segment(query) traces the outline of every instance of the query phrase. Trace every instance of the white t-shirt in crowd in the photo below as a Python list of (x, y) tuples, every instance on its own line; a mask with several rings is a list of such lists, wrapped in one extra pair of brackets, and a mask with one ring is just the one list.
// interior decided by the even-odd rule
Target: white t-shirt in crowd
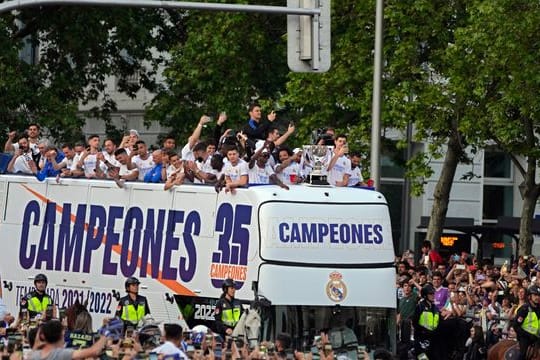
[(180, 359), (185, 360), (189, 360), (189, 359), (185, 353), (177, 347), (171, 342), (166, 340), (163, 344), (157, 347), (150, 352), (154, 352), (158, 354), (169, 355), (177, 355)]

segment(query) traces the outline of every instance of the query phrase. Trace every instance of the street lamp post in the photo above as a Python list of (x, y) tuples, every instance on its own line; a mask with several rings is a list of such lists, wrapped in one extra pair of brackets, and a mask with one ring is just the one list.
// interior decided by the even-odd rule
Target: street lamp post
[(371, 179), (373, 180), (375, 189), (380, 189), (380, 163), (381, 141), (381, 103), (382, 73), (383, 61), (382, 57), (383, 43), (383, 27), (384, 5), (384, 0), (376, 0), (376, 7), (375, 39), (374, 60), (373, 86), (372, 109), (372, 120), (371, 143)]

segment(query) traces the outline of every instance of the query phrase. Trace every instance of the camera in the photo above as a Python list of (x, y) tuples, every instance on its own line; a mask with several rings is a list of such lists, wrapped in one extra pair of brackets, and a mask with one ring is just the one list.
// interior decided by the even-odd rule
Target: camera
[(314, 145), (319, 144), (322, 140), (322, 145), (329, 146), (335, 146), (335, 143), (331, 134), (326, 133), (327, 129), (325, 128), (321, 128), (314, 130), (312, 133), (312, 141)]

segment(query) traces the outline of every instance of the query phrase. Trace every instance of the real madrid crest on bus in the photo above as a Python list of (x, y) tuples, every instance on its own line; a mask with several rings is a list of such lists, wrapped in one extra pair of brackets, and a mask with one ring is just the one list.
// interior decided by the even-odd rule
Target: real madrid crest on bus
[(341, 302), (346, 298), (347, 294), (347, 287), (343, 280), (342, 281), (343, 277), (341, 273), (335, 271), (329, 274), (330, 279), (326, 285), (326, 291), (327, 295), (332, 301), (337, 302)]

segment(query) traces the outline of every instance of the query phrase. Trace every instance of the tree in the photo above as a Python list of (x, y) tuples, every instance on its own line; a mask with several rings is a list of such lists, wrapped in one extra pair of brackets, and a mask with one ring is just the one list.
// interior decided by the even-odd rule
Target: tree
[(456, 33), (456, 46), (449, 50), (449, 55), (454, 64), (451, 74), (451, 80), (459, 96), (466, 97), (469, 105), (465, 116), (470, 127), (467, 131), (480, 142), (492, 140), (504, 151), (508, 153), (523, 179), (522, 188), (523, 205), (521, 215), (519, 239), (519, 255), (531, 254), (532, 246), (532, 222), (536, 202), (540, 194), (540, 187), (535, 178), (540, 157), (538, 128), (540, 124), (538, 94), (540, 90), (540, 65), (537, 58), (540, 42), (536, 35), (540, 29), (540, 3), (523, 0), (496, 0), (491, 2), (471, 1), (467, 25)]
[[(454, 32), (464, 20), (465, 10), (464, 1), (440, 1), (424, 0), (396, 1), (390, 0), (385, 2), (384, 69), (382, 121), (384, 126), (404, 130), (409, 122), (414, 124), (416, 140), (428, 142), (426, 150), (409, 161), (407, 175), (416, 181), (412, 189), (416, 195), (423, 192), (424, 178), (433, 175), (428, 160), (446, 154), (443, 173), (436, 188), (433, 210), (428, 231), (428, 238), (436, 243), (440, 237), (447, 210), (452, 183), (457, 165), (461, 161), (467, 161), (464, 150), (468, 143), (462, 133), (461, 115), (465, 101), (455, 97), (445, 80), (449, 64), (445, 51), (454, 43)], [(292, 107), (302, 114), (302, 124), (308, 123), (313, 127), (321, 126), (321, 119), (331, 119), (333, 125), (349, 132), (352, 138), (356, 137), (364, 147), (368, 144), (371, 128), (371, 109), (375, 2), (340, 1), (333, 3), (332, 20), (332, 69), (321, 77), (310, 74), (293, 74), (289, 83), (287, 98)]]
[[(247, 106), (254, 101), (263, 101), (267, 112), (273, 109), (280, 110), (280, 106), (274, 102), (285, 90), (284, 86), (288, 72), (286, 61), (286, 43), (283, 37), (286, 32), (286, 16), (280, 15), (191, 11), (184, 18), (187, 37), (185, 42), (171, 48), (170, 59), (164, 71), (165, 81), (159, 89), (146, 114), (147, 121), (158, 120), (161, 124), (171, 127), (181, 138), (186, 139), (197, 119), (204, 113), (217, 117), (218, 112), (226, 111), (230, 120), (225, 126), (234, 128), (247, 119)], [(266, 0), (264, 5), (284, 5), (282, 0)]]
[[(155, 70), (162, 60), (160, 52), (168, 50), (171, 42), (178, 43), (184, 38), (181, 12), (141, 9), (76, 7), (70, 6), (53, 6), (27, 9), (2, 15), (0, 19), (0, 44), (2, 48), (0, 55), (0, 120), (5, 127), (24, 129), (29, 121), (36, 121), (48, 129), (52, 136), (60, 140), (71, 140), (79, 134), (85, 119), (78, 115), (78, 105), (100, 98), (103, 104), (93, 112), (95, 116), (106, 119), (116, 105), (104, 91), (106, 77), (112, 75), (118, 76), (118, 90), (132, 96), (142, 87), (155, 90)], [(140, 81), (136, 84), (128, 83), (125, 78), (138, 73)], [(31, 51), (38, 51), (36, 56)]]

